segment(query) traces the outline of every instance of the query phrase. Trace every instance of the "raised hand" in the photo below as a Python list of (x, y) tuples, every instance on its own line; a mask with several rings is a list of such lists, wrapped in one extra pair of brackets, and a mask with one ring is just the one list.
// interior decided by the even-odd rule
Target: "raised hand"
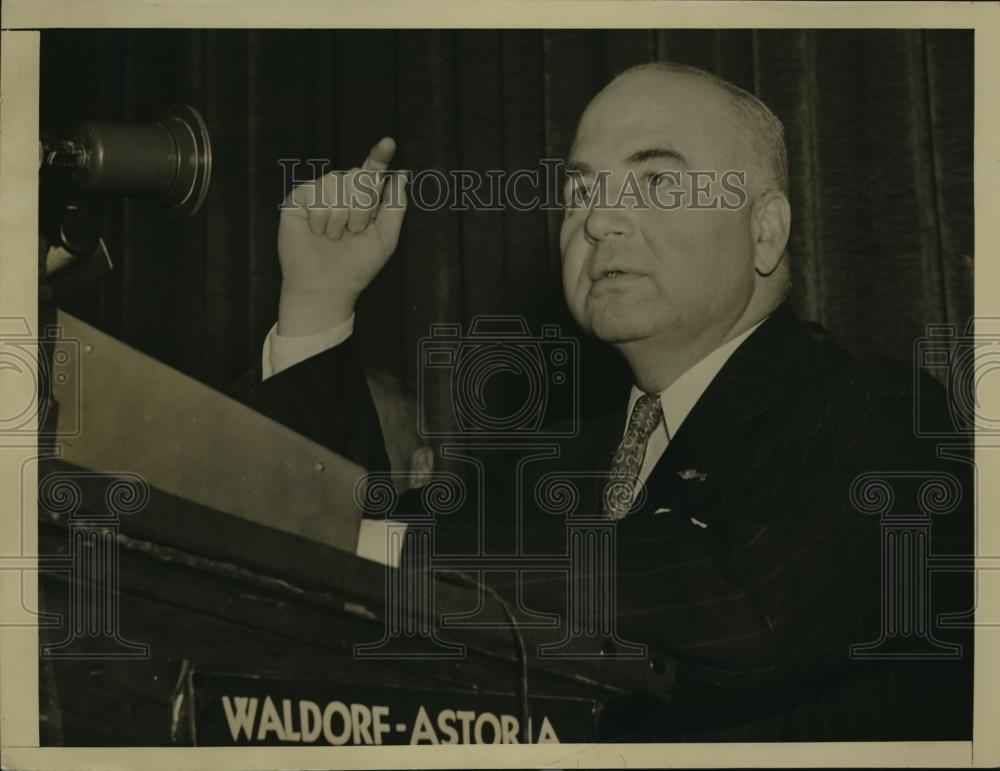
[(287, 197), (282, 208), (278, 234), (278, 252), (283, 278), (278, 318), (278, 333), (282, 335), (307, 335), (323, 331), (345, 320), (351, 315), (358, 297), (384, 266), (397, 246), (406, 206), (405, 173), (388, 174), (387, 169), (395, 150), (395, 142), (387, 136), (374, 145), (361, 167), (345, 172), (331, 172), (316, 180), (299, 185)]

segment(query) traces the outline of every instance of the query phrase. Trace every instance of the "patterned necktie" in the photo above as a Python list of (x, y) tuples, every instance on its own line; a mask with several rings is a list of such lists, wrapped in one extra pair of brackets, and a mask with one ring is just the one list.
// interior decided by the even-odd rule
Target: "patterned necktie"
[(636, 402), (632, 411), (626, 432), (614, 456), (610, 472), (610, 478), (605, 488), (604, 499), (604, 514), (612, 519), (620, 519), (627, 515), (632, 505), (649, 438), (663, 418), (662, 406), (658, 394), (643, 394)]

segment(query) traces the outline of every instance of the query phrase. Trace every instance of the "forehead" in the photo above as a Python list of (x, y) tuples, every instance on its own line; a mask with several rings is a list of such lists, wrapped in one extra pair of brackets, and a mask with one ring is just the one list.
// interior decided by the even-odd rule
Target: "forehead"
[(682, 153), (693, 167), (716, 168), (733, 157), (740, 135), (739, 117), (725, 91), (704, 78), (687, 74), (652, 72), (635, 73), (609, 85), (591, 101), (580, 120), (570, 155), (572, 160), (592, 166), (620, 162), (634, 152), (653, 147), (668, 147)]

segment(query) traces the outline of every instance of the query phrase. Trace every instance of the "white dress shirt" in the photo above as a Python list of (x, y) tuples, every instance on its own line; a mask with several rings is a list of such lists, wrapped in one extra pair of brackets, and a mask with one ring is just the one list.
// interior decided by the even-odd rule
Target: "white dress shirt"
[[(735, 338), (723, 344), (685, 372), (659, 394), (664, 418), (651, 435), (647, 445), (639, 480), (644, 483), (667, 447), (671, 436), (676, 434), (684, 420), (728, 359), (744, 340), (760, 326), (761, 321)], [(342, 343), (352, 334), (355, 316), (325, 331), (312, 335), (291, 337), (278, 335), (276, 323), (271, 329), (264, 342), (262, 353), (263, 380), (306, 359)], [(362, 519), (356, 556), (397, 567), (399, 555), (386, 555), (387, 533), (386, 522)], [(636, 401), (644, 393), (633, 385), (626, 417), (626, 426)]]
[[(659, 394), (663, 415), (663, 419), (654, 430), (647, 443), (643, 464), (639, 473), (639, 481), (644, 484), (669, 443), (670, 437), (675, 436), (684, 420), (729, 358), (742, 342), (762, 324), (763, 320), (738, 336), (718, 347), (685, 372)], [(630, 397), (623, 434), (627, 428), (629, 418), (636, 402), (643, 392), (633, 385)]]

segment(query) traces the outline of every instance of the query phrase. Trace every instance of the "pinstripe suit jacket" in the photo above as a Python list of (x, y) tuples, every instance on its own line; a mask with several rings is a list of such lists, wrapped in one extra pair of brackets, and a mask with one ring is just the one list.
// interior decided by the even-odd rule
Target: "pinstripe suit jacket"
[[(884, 522), (876, 515), (859, 513), (850, 497), (852, 482), (865, 473), (893, 474), (895, 501), (888, 517), (916, 512), (916, 485), (930, 473), (950, 473), (964, 495), (956, 510), (932, 523), (931, 553), (968, 554), (971, 549), (971, 466), (938, 459), (934, 442), (915, 436), (914, 414), (943, 426), (949, 420), (942, 388), (926, 375), (915, 380), (910, 367), (894, 362), (861, 362), (809, 329), (784, 305), (734, 352), (685, 420), (648, 479), (642, 504), (617, 526), (618, 635), (674, 658), (678, 665), (676, 682), (668, 700), (640, 694), (606, 704), (601, 722), (604, 738), (620, 740), (786, 740), (962, 739), (971, 736), (971, 634), (951, 633), (965, 647), (959, 660), (852, 658), (849, 646), (881, 639), (885, 614), (902, 587), (882, 588)], [(259, 384), (252, 399), (271, 416), (373, 469), (388, 468), (377, 419), (352, 340)], [(538, 476), (606, 473), (625, 424), (623, 409), (583, 424), (578, 436), (562, 444), (559, 459), (532, 472)], [(524, 542), (531, 551), (561, 553), (566, 550), (565, 521), (533, 512), (528, 500)], [(971, 609), (971, 577), (956, 574), (932, 579), (929, 615)], [(474, 550), (479, 531), (473, 514), (449, 517), (438, 544), (438, 552)], [(528, 582), (527, 603), (541, 610), (565, 611), (566, 583), (540, 575)], [(580, 489), (582, 506), (599, 512), (602, 481), (594, 477)], [(941, 652), (923, 633), (895, 640), (912, 652)], [(917, 473), (910, 481), (894, 472)]]

